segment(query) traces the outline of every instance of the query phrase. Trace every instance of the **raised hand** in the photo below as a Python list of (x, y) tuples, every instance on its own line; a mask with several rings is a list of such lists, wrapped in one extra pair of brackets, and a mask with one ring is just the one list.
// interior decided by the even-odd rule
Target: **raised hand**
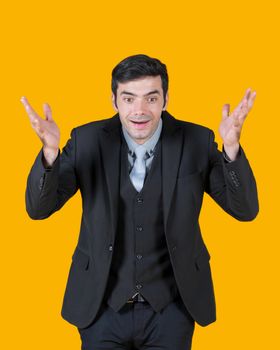
[(222, 114), (222, 120), (219, 127), (219, 131), (221, 136), (223, 140), (224, 148), (229, 157), (233, 160), (235, 159), (238, 152), (239, 146), (239, 142), (241, 134), (242, 127), (245, 120), (247, 116), (253, 105), (256, 95), (255, 91), (251, 92), (251, 88), (248, 88), (243, 98), (236, 108), (235, 108), (230, 115), (230, 105), (226, 103), (223, 107)]
[(58, 155), (60, 139), (60, 130), (55, 122), (52, 117), (52, 112), (50, 107), (46, 102), (43, 106), (43, 109), (45, 117), (45, 120), (40, 117), (34, 110), (29, 103), (26, 97), (22, 97), (21, 100), (29, 117), (32, 127), (42, 142), (43, 144), (43, 151), (44, 155), (47, 165), (52, 165)]

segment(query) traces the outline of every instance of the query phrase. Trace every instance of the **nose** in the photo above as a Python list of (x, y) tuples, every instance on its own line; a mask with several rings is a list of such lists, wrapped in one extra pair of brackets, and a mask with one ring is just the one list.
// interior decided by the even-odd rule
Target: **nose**
[(133, 105), (133, 113), (136, 115), (143, 115), (147, 114), (145, 112), (146, 110), (145, 101), (141, 100), (136, 100)]

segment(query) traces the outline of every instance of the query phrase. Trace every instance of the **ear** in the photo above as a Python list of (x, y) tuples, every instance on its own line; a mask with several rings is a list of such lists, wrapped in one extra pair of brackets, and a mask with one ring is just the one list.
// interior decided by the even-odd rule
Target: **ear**
[(115, 111), (118, 112), (118, 109), (116, 103), (115, 97), (113, 93), (112, 93), (111, 97), (112, 101), (112, 104)]
[(166, 110), (169, 99), (169, 95), (167, 91), (165, 101), (165, 105), (163, 106), (163, 110)]

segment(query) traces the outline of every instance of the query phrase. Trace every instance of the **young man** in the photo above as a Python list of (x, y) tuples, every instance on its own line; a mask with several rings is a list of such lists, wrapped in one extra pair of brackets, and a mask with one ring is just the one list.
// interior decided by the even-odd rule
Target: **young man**
[(254, 176), (239, 140), (244, 121), (253, 104), (256, 94), (249, 89), (240, 103), (230, 115), (229, 105), (224, 105), (219, 131), (223, 141), (223, 152), (218, 151), (213, 131), (205, 127), (176, 119), (166, 111), (168, 100), (168, 77), (166, 66), (157, 59), (142, 55), (126, 57), (112, 71), (112, 102), (117, 113), (111, 118), (90, 123), (74, 128), (68, 141), (61, 153), (59, 147), (60, 133), (48, 105), (44, 105), (45, 120), (41, 119), (25, 98), (21, 98), (33, 127), (43, 144), (29, 174), (26, 192), (26, 208), (31, 219), (45, 219), (60, 209), (77, 190), (81, 191), (83, 206), (81, 226), (78, 243), (73, 255), (62, 307), (62, 317), (77, 327), (80, 333), (83, 350), (115, 349), (145, 349), (186, 350), (191, 348), (195, 321), (203, 327), (216, 320), (215, 302), (209, 261), (210, 255), (203, 241), (198, 222), (204, 192), (208, 193), (228, 214), (241, 221), (253, 220), (258, 212), (257, 190)]

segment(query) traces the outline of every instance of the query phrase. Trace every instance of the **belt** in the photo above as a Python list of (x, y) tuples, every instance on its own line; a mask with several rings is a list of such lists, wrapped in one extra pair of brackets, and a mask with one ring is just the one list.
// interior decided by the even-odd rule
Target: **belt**
[(127, 300), (127, 303), (142, 302), (148, 302), (141, 296), (143, 295), (137, 294), (136, 296)]

